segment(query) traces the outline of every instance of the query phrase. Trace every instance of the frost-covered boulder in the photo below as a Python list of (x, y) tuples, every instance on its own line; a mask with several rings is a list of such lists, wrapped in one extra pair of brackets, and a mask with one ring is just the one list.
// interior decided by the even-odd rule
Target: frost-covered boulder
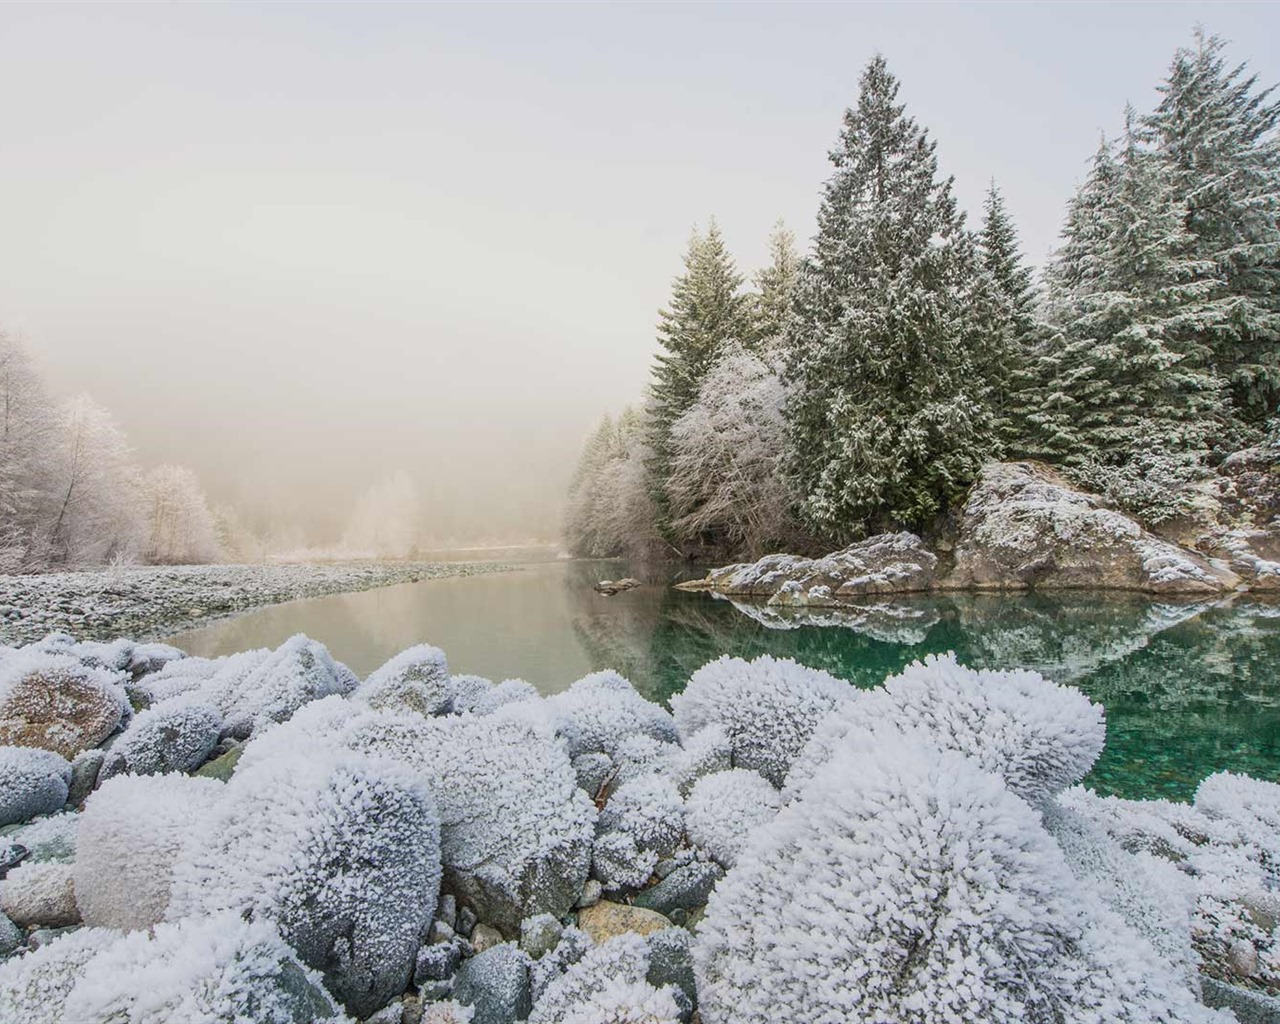
[(454, 1000), (473, 1009), (475, 1024), (504, 1024), (526, 1019), (530, 1009), (529, 957), (513, 943), (501, 943), (477, 954), (464, 962), (455, 979)]
[(595, 752), (607, 754), (612, 758), (623, 741), (640, 734), (661, 742), (674, 743), (678, 741), (678, 733), (670, 715), (661, 707), (644, 699), (628, 681), (613, 671), (602, 671), (587, 676), (571, 685), (567, 690), (546, 699), (547, 710), (555, 719), (572, 757)]
[(694, 785), (686, 802), (686, 826), (690, 842), (699, 847), (725, 868), (732, 867), (751, 834), (759, 827), (772, 821), (782, 806), (782, 795), (758, 773), (743, 769), (734, 769), (705, 776)]
[(69, 1018), (64, 1015), (67, 1000), (88, 963), (119, 940), (118, 933), (105, 929), (83, 928), (68, 934), (29, 953), (0, 962), (0, 1021), (28, 1024), (68, 1024), (72, 1019), (78, 1024), (101, 1024), (90, 1018)]
[(545, 912), (562, 918), (578, 900), (590, 866), (596, 811), (590, 799), (580, 790), (565, 748), (544, 724), (494, 715), (465, 715), (413, 720), (376, 712), (353, 713), (348, 702), (330, 698), (306, 707), (287, 724), (248, 744), (236, 777), (251, 765), (289, 751), (317, 746), (353, 750), (402, 764), (422, 780), (439, 805), (445, 890), (472, 906), (480, 919), (514, 938), (524, 918)]
[(750, 662), (725, 656), (696, 670), (685, 690), (671, 699), (676, 723), (682, 736), (691, 737), (708, 726), (717, 725), (725, 730), (732, 750), (732, 766), (756, 771), (778, 787), (820, 721), (839, 705), (858, 695), (851, 685), (824, 672), (803, 666), (791, 660), (762, 656)]
[(564, 973), (547, 985), (528, 1018), (529, 1024), (679, 1024), (680, 1014), (673, 987), (654, 988), (647, 980), (650, 958), (649, 946), (641, 936), (630, 934), (617, 937), (590, 950)]
[(910, 665), (878, 689), (862, 693), (858, 700), (843, 704), (818, 726), (787, 777), (787, 795), (793, 795), (824, 768), (833, 751), (844, 745), (872, 746), (876, 731), (917, 731), (937, 746), (973, 757), (981, 766), (1002, 776), (1011, 790), (1034, 804), (1083, 779), (1099, 756), (1105, 743), (1104, 710), (1075, 688), (1059, 686), (1030, 671), (973, 670), (959, 664), (954, 654), (930, 655)]
[(824, 774), (755, 837), (713, 894), (694, 942), (701, 1017), (705, 1024), (774, 1024), (778, 1021), (908, 1020), (922, 1024), (969, 1021), (998, 1024), (1029, 1021), (1059, 1024), (1213, 1021), (1223, 1019), (1201, 1006), (1182, 978), (1147, 943), (1077, 885), (1056, 844), (1043, 830), (1037, 812), (967, 758), (924, 745), (886, 740), (874, 752), (841, 751)]
[(127, 931), (150, 928), (163, 920), (170, 900), (174, 863), (184, 845), (212, 815), (223, 792), (222, 782), (173, 774), (153, 776), (121, 775), (108, 780), (90, 797), (80, 815), (74, 868), (75, 900), (85, 924)]
[(0, 746), (0, 827), (25, 821), (61, 809), (66, 802), (71, 775), (71, 764), (58, 754), (40, 748), (23, 746)]
[(452, 675), (449, 684), (449, 710), (455, 714), (474, 713), (477, 704), (484, 700), (495, 684), (487, 678), (469, 674)]
[(1213, 774), (1203, 780), (1197, 788), (1194, 799), (1194, 808), (1212, 820), (1225, 824), (1235, 829), (1251, 843), (1259, 847), (1280, 870), (1280, 785), (1241, 774), (1223, 771)]
[(613, 794), (599, 815), (593, 858), (593, 873), (609, 890), (640, 886), (650, 877), (659, 860), (671, 856), (682, 841), (684, 834), (683, 801), (670, 779), (647, 774), (620, 786)]
[(257, 649), (212, 659), (192, 657), (167, 663), (158, 670), (133, 683), (130, 690), (136, 702), (147, 707), (181, 696), (194, 697), (206, 688), (211, 692), (219, 688), (229, 679), (246, 675), (262, 664), (271, 653), (270, 649)]
[(112, 744), (106, 754), (98, 775), (99, 782), (121, 774), (148, 775), (190, 771), (202, 765), (217, 744), (223, 725), (223, 716), (211, 705), (179, 698), (162, 705), (144, 710), (134, 717), (125, 731)]
[(1033, 462), (991, 463), (984, 467), (965, 502), (955, 552), (955, 569), (942, 585), (953, 588), (1002, 589), (1106, 588), (1165, 593), (1215, 593), (1234, 589), (1242, 581), (1231, 569), (1200, 554), (1154, 536), (1128, 516), (1103, 506), (1097, 497), (1077, 490), (1049, 466)]
[(85, 749), (97, 746), (120, 725), (129, 709), (122, 683), (123, 675), (107, 669), (87, 666), (70, 655), (23, 652), (0, 663), (0, 744), (42, 748), (56, 753), (69, 760)]
[(279, 756), (236, 771), (210, 819), (188, 839), (175, 865), (169, 920), (229, 910), (254, 919), (272, 919), (303, 961), (323, 973), (330, 990), (357, 1016), (368, 1016), (404, 990), (410, 981), (419, 940), (434, 916), (440, 879), (439, 820), (431, 797), (419, 781), (392, 765), (351, 755), (310, 751), (292, 756)]
[(691, 736), (686, 736), (680, 749), (673, 755), (669, 770), (670, 775), (683, 796), (687, 796), (698, 779), (711, 774), (728, 770), (732, 767), (733, 745), (728, 733), (722, 725), (714, 724), (698, 730)]
[(27, 861), (72, 863), (76, 856), (76, 842), (80, 816), (72, 812), (63, 812), (36, 819), (7, 837), (8, 841), (22, 846), (27, 852)]
[(374, 708), (394, 711), (405, 710), (429, 717), (446, 712), (450, 705), (450, 677), (444, 652), (436, 647), (423, 644), (408, 649), (398, 654), (372, 673), (356, 691), (354, 696)]
[(68, 864), (54, 861), (36, 862), (27, 861), (9, 870), (0, 883), (0, 912), (19, 925), (53, 928), (70, 926), (81, 922), (76, 905), (72, 867)]
[(679, 584), (678, 589), (705, 590), (731, 596), (769, 598), (769, 604), (793, 607), (833, 607), (865, 595), (927, 591), (935, 582), (938, 560), (918, 536), (905, 532), (873, 536), (816, 560), (787, 554), (771, 554), (754, 563), (732, 565), (711, 570), (705, 579)]
[(502, 681), (491, 686), (487, 691), (472, 702), (469, 709), (473, 714), (488, 715), (513, 705), (540, 702), (542, 698), (535, 686), (525, 680), (512, 678)]

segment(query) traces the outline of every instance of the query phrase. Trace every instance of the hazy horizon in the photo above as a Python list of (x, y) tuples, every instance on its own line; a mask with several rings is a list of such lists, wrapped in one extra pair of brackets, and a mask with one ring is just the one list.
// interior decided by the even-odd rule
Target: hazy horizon
[(308, 541), (334, 540), (366, 488), (402, 469), (418, 482), (429, 526), (440, 538), (549, 536), (583, 435), (602, 417), (641, 397), (655, 346), (655, 324), (691, 229), (715, 216), (745, 275), (763, 263), (769, 227), (781, 216), (805, 244), (843, 109), (856, 100), (859, 70), (879, 50), (902, 81), (901, 99), (937, 141), (940, 164), (972, 218), (991, 177), (1001, 185), (1031, 261), (1042, 263), (1101, 132), (1118, 132), (1126, 100), (1146, 111), (1176, 46), (1189, 44), (1196, 22), (1231, 40), (1230, 58), (1249, 61), (1264, 85), (1280, 80), (1280, 7), (1194, 3), (1126, 6), (898, 5), (7, 5), (0, 9), (0, 87), (10, 99), (0, 140), (0, 326), (25, 338), (56, 394), (88, 392), (120, 421), (145, 465), (171, 461), (193, 467), (213, 498), (306, 531)]

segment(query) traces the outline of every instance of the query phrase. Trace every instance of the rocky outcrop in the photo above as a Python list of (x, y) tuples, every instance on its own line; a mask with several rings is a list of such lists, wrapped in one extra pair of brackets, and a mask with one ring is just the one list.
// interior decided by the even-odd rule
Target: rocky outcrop
[(767, 597), (770, 605), (789, 607), (837, 606), (864, 595), (926, 591), (935, 585), (939, 561), (918, 536), (905, 532), (875, 536), (821, 558), (811, 559), (785, 554), (769, 555), (755, 563), (738, 564), (712, 570), (705, 579), (678, 584), (679, 589), (711, 592), (738, 597)]
[(1102, 506), (1100, 499), (1075, 489), (1050, 467), (1031, 462), (987, 464), (964, 504), (952, 573), (941, 584), (945, 588), (999, 590), (1046, 589), (1115, 589), (1164, 594), (1177, 593), (1200, 594), (1230, 591), (1240, 586), (1242, 579), (1222, 562), (1156, 537), (1130, 517)]
[(1196, 546), (1203, 552), (1228, 563), (1232, 571), (1242, 578), (1250, 591), (1280, 591), (1280, 528), (1258, 530), (1242, 529), (1216, 532), (1200, 539)]

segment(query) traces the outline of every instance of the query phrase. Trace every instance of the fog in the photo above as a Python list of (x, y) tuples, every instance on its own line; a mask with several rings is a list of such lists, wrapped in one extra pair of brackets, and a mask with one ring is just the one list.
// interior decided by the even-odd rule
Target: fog
[(1280, 79), (1280, 8), (1268, 5), (1072, 6), (675, 5), (282, 5), (3, 5), (0, 22), (0, 325), (24, 335), (55, 393), (89, 392), (119, 419), (144, 464), (181, 463), (195, 469), (215, 501), (237, 503), (256, 524), (292, 525), (301, 543), (338, 542), (370, 492), (395, 480), (421, 510), (426, 534), (440, 541), (551, 538), (581, 438), (602, 415), (640, 397), (655, 347), (654, 327), (691, 227), (715, 215), (745, 272), (763, 262), (768, 229), (779, 216), (806, 239), (843, 107), (855, 99), (859, 67), (878, 49), (903, 81), (902, 99), (933, 134), (963, 204), (974, 213), (992, 176), (1001, 184), (1032, 260), (1042, 261), (1100, 131), (1118, 131), (1124, 98), (1149, 108), (1160, 75), (1197, 20), (1230, 39), (1267, 82)]

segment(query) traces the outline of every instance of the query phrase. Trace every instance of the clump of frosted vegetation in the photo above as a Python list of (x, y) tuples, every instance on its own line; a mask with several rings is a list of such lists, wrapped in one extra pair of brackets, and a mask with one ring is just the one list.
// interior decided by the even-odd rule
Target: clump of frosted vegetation
[(1101, 752), (1106, 738), (1103, 710), (1075, 688), (1060, 686), (1031, 671), (974, 670), (959, 664), (954, 654), (932, 655), (910, 665), (879, 688), (837, 708), (816, 730), (787, 778), (787, 794), (792, 796), (817, 774), (841, 745), (875, 743), (869, 734), (887, 730), (918, 732), (940, 747), (970, 756), (981, 766), (1000, 775), (1012, 791), (1035, 805), (1085, 777)]
[(743, 768), (706, 775), (695, 783), (686, 801), (686, 824), (689, 840), (726, 868), (731, 868), (736, 862), (739, 853), (755, 830), (773, 820), (782, 806), (782, 795), (758, 773)]
[(99, 778), (106, 779), (125, 773), (144, 775), (191, 771), (203, 764), (218, 742), (223, 723), (223, 716), (211, 705), (178, 698), (163, 705), (146, 709), (135, 716), (126, 730), (113, 743), (100, 769)]
[(156, 776), (121, 775), (108, 780), (89, 798), (80, 816), (74, 872), (76, 903), (85, 924), (124, 930), (146, 929), (162, 921), (169, 904), (174, 862), (187, 839), (212, 812), (222, 795), (222, 782), (173, 774)]
[(651, 875), (659, 860), (672, 856), (684, 837), (683, 802), (674, 784), (667, 778), (655, 775), (644, 775), (617, 788), (600, 813), (593, 857), (593, 872), (606, 888), (615, 889), (641, 886)]
[(63, 1020), (98, 1024), (165, 1024), (179, 1021), (183, 1024), (311, 1024), (349, 1024), (349, 1019), (326, 992), (319, 974), (302, 966), (268, 921), (245, 921), (238, 914), (228, 913), (157, 926), (153, 933), (137, 932), (118, 940), (91, 958), (66, 999)]
[(527, 1024), (678, 1024), (680, 1017), (672, 986), (656, 988), (646, 981), (649, 965), (649, 947), (642, 937), (626, 932), (590, 950), (561, 976), (549, 982), (530, 1014)]
[(371, 674), (356, 691), (354, 696), (374, 708), (392, 711), (406, 710), (428, 717), (443, 713), (450, 705), (450, 680), (445, 653), (437, 647), (423, 644), (408, 649), (395, 656)]
[(718, 725), (726, 732), (731, 748), (732, 766), (755, 770), (779, 788), (792, 764), (820, 722), (839, 705), (857, 696), (853, 686), (820, 670), (808, 668), (793, 661), (762, 656), (750, 662), (726, 656), (701, 667), (692, 676), (686, 689), (670, 700), (681, 736), (691, 737), (707, 726)]
[(71, 1021), (98, 1024), (91, 1018), (69, 1018), (63, 1014), (67, 1001), (88, 963), (119, 940), (118, 932), (99, 928), (82, 928), (24, 955), (0, 962), (0, 1021), (28, 1024), (67, 1024)]
[(1080, 891), (1058, 847), (1042, 828), (1038, 814), (971, 759), (887, 735), (874, 751), (841, 750), (801, 796), (760, 831), (713, 893), (695, 943), (701, 1018), (708, 1024), (757, 1024), (809, 1020), (909, 1020), (923, 1024), (981, 1020), (985, 1024), (1119, 1022), (1198, 1022), (1226, 1019), (1202, 1007), (1183, 979), (1115, 915)]
[(612, 671), (602, 671), (587, 676), (573, 684), (567, 690), (546, 699), (545, 703), (568, 746), (571, 758), (587, 753), (603, 753), (613, 758), (624, 741), (638, 733), (668, 744), (678, 742), (678, 733), (670, 715), (659, 706), (644, 699), (625, 678)]
[(214, 813), (191, 835), (175, 865), (168, 919), (231, 910), (253, 919), (272, 919), (304, 962), (324, 972), (331, 991), (353, 1012), (364, 1017), (406, 989), (420, 938), (434, 916), (440, 877), (439, 822), (433, 800), (419, 780), (387, 763), (374, 763), (356, 755), (315, 750), (284, 753), (236, 771)]

